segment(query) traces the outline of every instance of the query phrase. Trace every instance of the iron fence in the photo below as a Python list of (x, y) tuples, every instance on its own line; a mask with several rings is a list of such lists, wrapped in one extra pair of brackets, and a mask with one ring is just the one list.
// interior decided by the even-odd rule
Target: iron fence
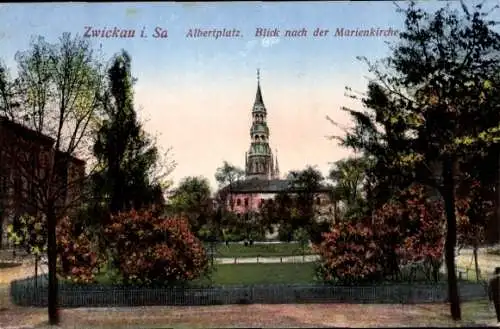
[[(133, 306), (174, 305), (192, 306), (197, 305), (213, 305), (263, 303), (270, 304), (303, 303), (397, 303), (405, 304), (433, 302), (444, 302), (447, 297), (447, 287), (446, 283), (434, 284), (392, 284), (373, 286), (351, 286), (311, 285), (286, 285), (282, 284), (268, 285), (194, 287), (165, 287), (159, 288), (114, 286), (108, 285), (79, 285), (60, 283), (59, 288), (59, 306), (64, 307), (110, 307)], [(22, 306), (37, 306), (41, 307), (47, 305), (47, 279), (38, 280), (36, 285), (34, 278), (11, 282), (10, 296), (13, 303)], [(486, 298), (487, 294), (482, 283), (460, 283), (460, 293), (463, 300), (469, 300)]]

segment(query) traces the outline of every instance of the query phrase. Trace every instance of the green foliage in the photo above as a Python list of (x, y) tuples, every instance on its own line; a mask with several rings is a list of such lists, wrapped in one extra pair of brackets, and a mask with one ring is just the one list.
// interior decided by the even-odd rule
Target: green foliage
[(110, 224), (105, 229), (106, 237), (110, 247), (110, 253), (115, 267), (120, 273), (126, 284), (154, 284), (158, 285), (172, 284), (196, 279), (205, 273), (208, 268), (208, 261), (205, 249), (199, 239), (190, 231), (187, 220), (177, 217), (167, 217), (157, 216), (149, 211), (133, 211), (112, 215)]
[(46, 253), (47, 247), (47, 230), (46, 223), (47, 222), (33, 216), (23, 215), (16, 219), (13, 224), (10, 224), (7, 229), (7, 234), (8, 238), (15, 246), (22, 247), (29, 253), (39, 257)]
[(309, 241), (309, 233), (303, 228), (298, 228), (293, 234), (293, 236), (294, 240), (298, 242), (302, 251), (303, 254), (305, 254)]
[(290, 183), (289, 189), (283, 193), (276, 195), (274, 199), (267, 202), (261, 205), (260, 213), (262, 218), (262, 222), (269, 226), (276, 224), (281, 225), (278, 232), (280, 241), (291, 241), (295, 230), (302, 228), (308, 232), (310, 240), (316, 242), (321, 241), (321, 234), (328, 230), (328, 225), (317, 221), (318, 210), (315, 206), (316, 197), (317, 198), (324, 179), (321, 173), (315, 168), (309, 167), (304, 170), (291, 172), (288, 176)]
[(224, 187), (233, 183), (239, 180), (244, 177), (244, 172), (242, 169), (235, 166), (225, 161), (224, 161), (222, 166), (216, 169), (215, 178), (221, 187)]
[(139, 209), (155, 204), (163, 204), (163, 183), (162, 178), (172, 171), (175, 163), (167, 162), (163, 172), (159, 173), (158, 168), (161, 158), (154, 140), (146, 134), (137, 117), (133, 102), (133, 79), (131, 75), (131, 60), (127, 52), (117, 55), (108, 71), (108, 89), (103, 98), (105, 118), (99, 127), (93, 151), (102, 170), (93, 176), (94, 195), (100, 196), (109, 207), (109, 211), (112, 213), (133, 208)]
[(335, 201), (337, 202), (342, 201), (345, 205), (344, 214), (337, 213), (337, 219), (342, 220), (341, 218), (344, 217), (348, 218), (362, 215), (367, 202), (363, 190), (366, 186), (366, 172), (370, 167), (370, 163), (367, 158), (360, 157), (362, 158), (349, 158), (340, 160), (334, 163), (329, 174), (329, 179), (334, 182), (334, 189)]
[[(169, 199), (169, 208), (172, 212), (188, 219), (192, 231), (200, 237), (201, 237), (201, 233), (208, 237), (211, 233), (211, 227), (213, 216), (213, 210), (210, 187), (208, 180), (203, 177), (187, 177), (182, 180)], [(204, 229), (205, 233), (201, 232), (199, 231)]]

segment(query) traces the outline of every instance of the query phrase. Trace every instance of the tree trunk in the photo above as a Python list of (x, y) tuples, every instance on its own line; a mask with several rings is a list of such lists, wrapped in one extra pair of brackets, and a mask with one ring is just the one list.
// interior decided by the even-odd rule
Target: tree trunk
[(57, 251), (56, 232), (57, 218), (55, 212), (54, 205), (48, 205), (47, 218), (48, 240), (48, 270), (49, 274), (48, 279), (48, 309), (49, 325), (57, 325), (59, 322), (59, 316), (57, 307), (58, 297), (58, 288), (56, 271), (57, 269)]
[(447, 229), (445, 247), (445, 258), (447, 270), (448, 284), (448, 297), (450, 304), (450, 308), (452, 319), (456, 321), (461, 319), (460, 299), (459, 295), (456, 272), (455, 263), (456, 233), (456, 228), (455, 197), (455, 183), (454, 170), (456, 163), (456, 161), (449, 159), (443, 163), (443, 186), (442, 193), (445, 205), (446, 218), (447, 222)]
[(498, 151), (497, 175), (496, 180), (497, 178), (496, 187), (496, 198), (497, 196), (496, 205), (496, 217), (494, 220), (494, 224), (492, 225), (494, 229), (493, 240), (495, 244), (500, 242), (500, 148)]
[(479, 281), (480, 279), (480, 271), (478, 263), (478, 248), (477, 244), (474, 244), (473, 249), (473, 253), (475, 265), (476, 281)]
[(39, 256), (37, 255), (35, 255), (35, 288), (37, 288), (38, 280), (38, 266)]

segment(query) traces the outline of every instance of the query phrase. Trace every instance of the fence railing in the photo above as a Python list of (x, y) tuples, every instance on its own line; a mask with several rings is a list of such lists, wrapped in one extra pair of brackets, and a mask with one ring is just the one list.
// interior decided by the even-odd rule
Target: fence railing
[(296, 255), (294, 256), (267, 256), (245, 257), (215, 257), (215, 262), (219, 264), (243, 264), (254, 263), (258, 264), (281, 263), (297, 263), (314, 262), (318, 260), (320, 256), (314, 255)]
[[(157, 288), (96, 285), (76, 285), (61, 283), (59, 287), (59, 306), (64, 307), (91, 307), (173, 305), (212, 305), (235, 304), (264, 303), (268, 304), (303, 303), (368, 303), (372, 302), (381, 303), (400, 303), (404, 304), (434, 302), (444, 302), (447, 297), (447, 287), (446, 283), (436, 284), (392, 284), (372, 286), (350, 286), (310, 285), (285, 285), (281, 284), (269, 285), (195, 287), (165, 287)], [(48, 298), (47, 291), (47, 282), (46, 278), (39, 279), (36, 285), (34, 278), (12, 282), (10, 294), (12, 303), (23, 306), (46, 306)], [(460, 283), (460, 293), (463, 300), (484, 299), (487, 295), (483, 285), (479, 283)]]

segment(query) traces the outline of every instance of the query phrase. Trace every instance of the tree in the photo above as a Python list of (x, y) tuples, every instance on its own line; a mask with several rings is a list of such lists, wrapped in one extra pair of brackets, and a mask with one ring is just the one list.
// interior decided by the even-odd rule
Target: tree
[(365, 180), (365, 173), (368, 168), (368, 161), (364, 158), (348, 158), (337, 161), (331, 169), (328, 177), (335, 183), (335, 202), (342, 201), (346, 203), (346, 215), (348, 216), (352, 214), (356, 215), (356, 212), (361, 209), (364, 203), (364, 198), (363, 191)]
[(105, 230), (106, 235), (111, 247), (111, 256), (122, 277), (125, 284), (135, 284), (158, 285), (173, 284), (195, 279), (204, 273), (208, 267), (208, 260), (203, 245), (190, 230), (187, 220), (180, 217), (165, 217), (156, 215), (149, 211), (137, 211), (133, 210), (112, 215), (111, 221)]
[(317, 243), (321, 241), (324, 230), (324, 226), (317, 222), (315, 202), (321, 187), (324, 179), (321, 173), (316, 168), (308, 167), (301, 171), (293, 171), (287, 176), (291, 182), (290, 185), (289, 192), (293, 193), (292, 199), (294, 205), (291, 212), (292, 231), (298, 228), (305, 228), (309, 233), (310, 238), (313, 243)]
[(234, 225), (237, 224), (237, 216), (233, 213), (234, 207), (234, 202), (232, 192), (233, 184), (244, 178), (244, 171), (240, 168), (231, 164), (226, 161), (224, 161), (222, 166), (216, 169), (215, 178), (219, 185), (219, 190), (217, 191), (215, 200), (218, 204), (214, 220), (214, 222), (220, 229), (224, 236), (223, 227), (226, 227), (226, 231), (230, 230), (233, 231)]
[(153, 204), (163, 204), (163, 179), (175, 168), (175, 163), (168, 161), (163, 162), (166, 166), (163, 171), (158, 172), (158, 163), (162, 160), (153, 139), (146, 134), (142, 126), (138, 121), (133, 102), (133, 79), (131, 75), (131, 57), (124, 51), (114, 57), (112, 64), (108, 71), (108, 89), (104, 97), (104, 108), (105, 116), (99, 128), (93, 150), (99, 164), (102, 169), (93, 176), (94, 194), (103, 196), (110, 214), (125, 210), (145, 208)]
[(363, 152), (367, 156), (376, 158), (375, 171), (382, 188), (390, 193), (396, 188), (408, 186), (415, 181), (434, 187), (444, 200), (447, 228), (445, 253), (449, 290), (451, 315), (455, 321), (461, 318), (460, 304), (455, 267), (456, 225), (456, 188), (464, 169), (463, 164), (498, 142), (499, 103), (498, 80), (500, 37), (492, 28), (495, 23), (488, 21), (481, 5), (475, 6), (473, 13), (462, 3), (462, 13), (447, 7), (432, 13), (427, 13), (412, 4), (406, 10), (400, 10), (406, 17), (404, 31), (400, 33), (399, 42), (391, 47), (392, 55), (378, 64), (372, 64), (365, 59), (374, 78), (368, 85), (368, 94), (363, 100), (366, 111), (347, 110), (355, 120), (355, 126), (342, 140), (343, 144)]
[(298, 228), (300, 229), (295, 230), (294, 235), (294, 240), (298, 242), (300, 246), (301, 252), (302, 250), (303, 260), (305, 257), (305, 251), (309, 242), (309, 236), (308, 232), (304, 229), (302, 228)]
[(231, 164), (226, 161), (224, 161), (222, 166), (218, 168), (215, 174), (215, 178), (221, 187), (223, 187), (227, 185), (231, 185), (244, 177), (244, 172), (242, 169)]
[(182, 180), (170, 199), (170, 207), (174, 214), (177, 214), (188, 219), (191, 231), (200, 238), (200, 230), (204, 227), (210, 226), (212, 224), (211, 220), (212, 204), (210, 186), (208, 180), (203, 177), (187, 177)]
[[(9, 104), (19, 104), (19, 106), (2, 106), (2, 112), (11, 119), (51, 138), (51, 160), (42, 165), (40, 145), (34, 144), (31, 140), (25, 139), (11, 145), (2, 145), (5, 157), (1, 162), (9, 164), (9, 173), (3, 168), (0, 173), (10, 177), (13, 169), (18, 173), (14, 176), (30, 183), (21, 185), (22, 193), (31, 196), (25, 200), (34, 212), (43, 214), (47, 221), (47, 228), (49, 275), (48, 311), (50, 324), (56, 324), (59, 320), (57, 310), (57, 284), (56, 267), (57, 249), (56, 232), (57, 220), (82, 201), (83, 193), (73, 193), (79, 196), (68, 202), (68, 191), (81, 188), (86, 176), (84, 171), (66, 178), (66, 174), (71, 169), (77, 154), (80, 159), (84, 157), (99, 111), (102, 107), (101, 91), (103, 86), (102, 66), (88, 40), (65, 33), (56, 44), (47, 43), (42, 37), (33, 40), (28, 51), (16, 53), (16, 58), (19, 68), (17, 77), (9, 95), (12, 99)], [(11, 186), (15, 186), (18, 182), (10, 181)]]
[(35, 284), (38, 280), (38, 271), (39, 261), (41, 257), (47, 250), (47, 232), (46, 221), (41, 220), (25, 214), (13, 223), (8, 226), (8, 239), (16, 246), (22, 247), (30, 254), (35, 256), (35, 277), (36, 279)]

